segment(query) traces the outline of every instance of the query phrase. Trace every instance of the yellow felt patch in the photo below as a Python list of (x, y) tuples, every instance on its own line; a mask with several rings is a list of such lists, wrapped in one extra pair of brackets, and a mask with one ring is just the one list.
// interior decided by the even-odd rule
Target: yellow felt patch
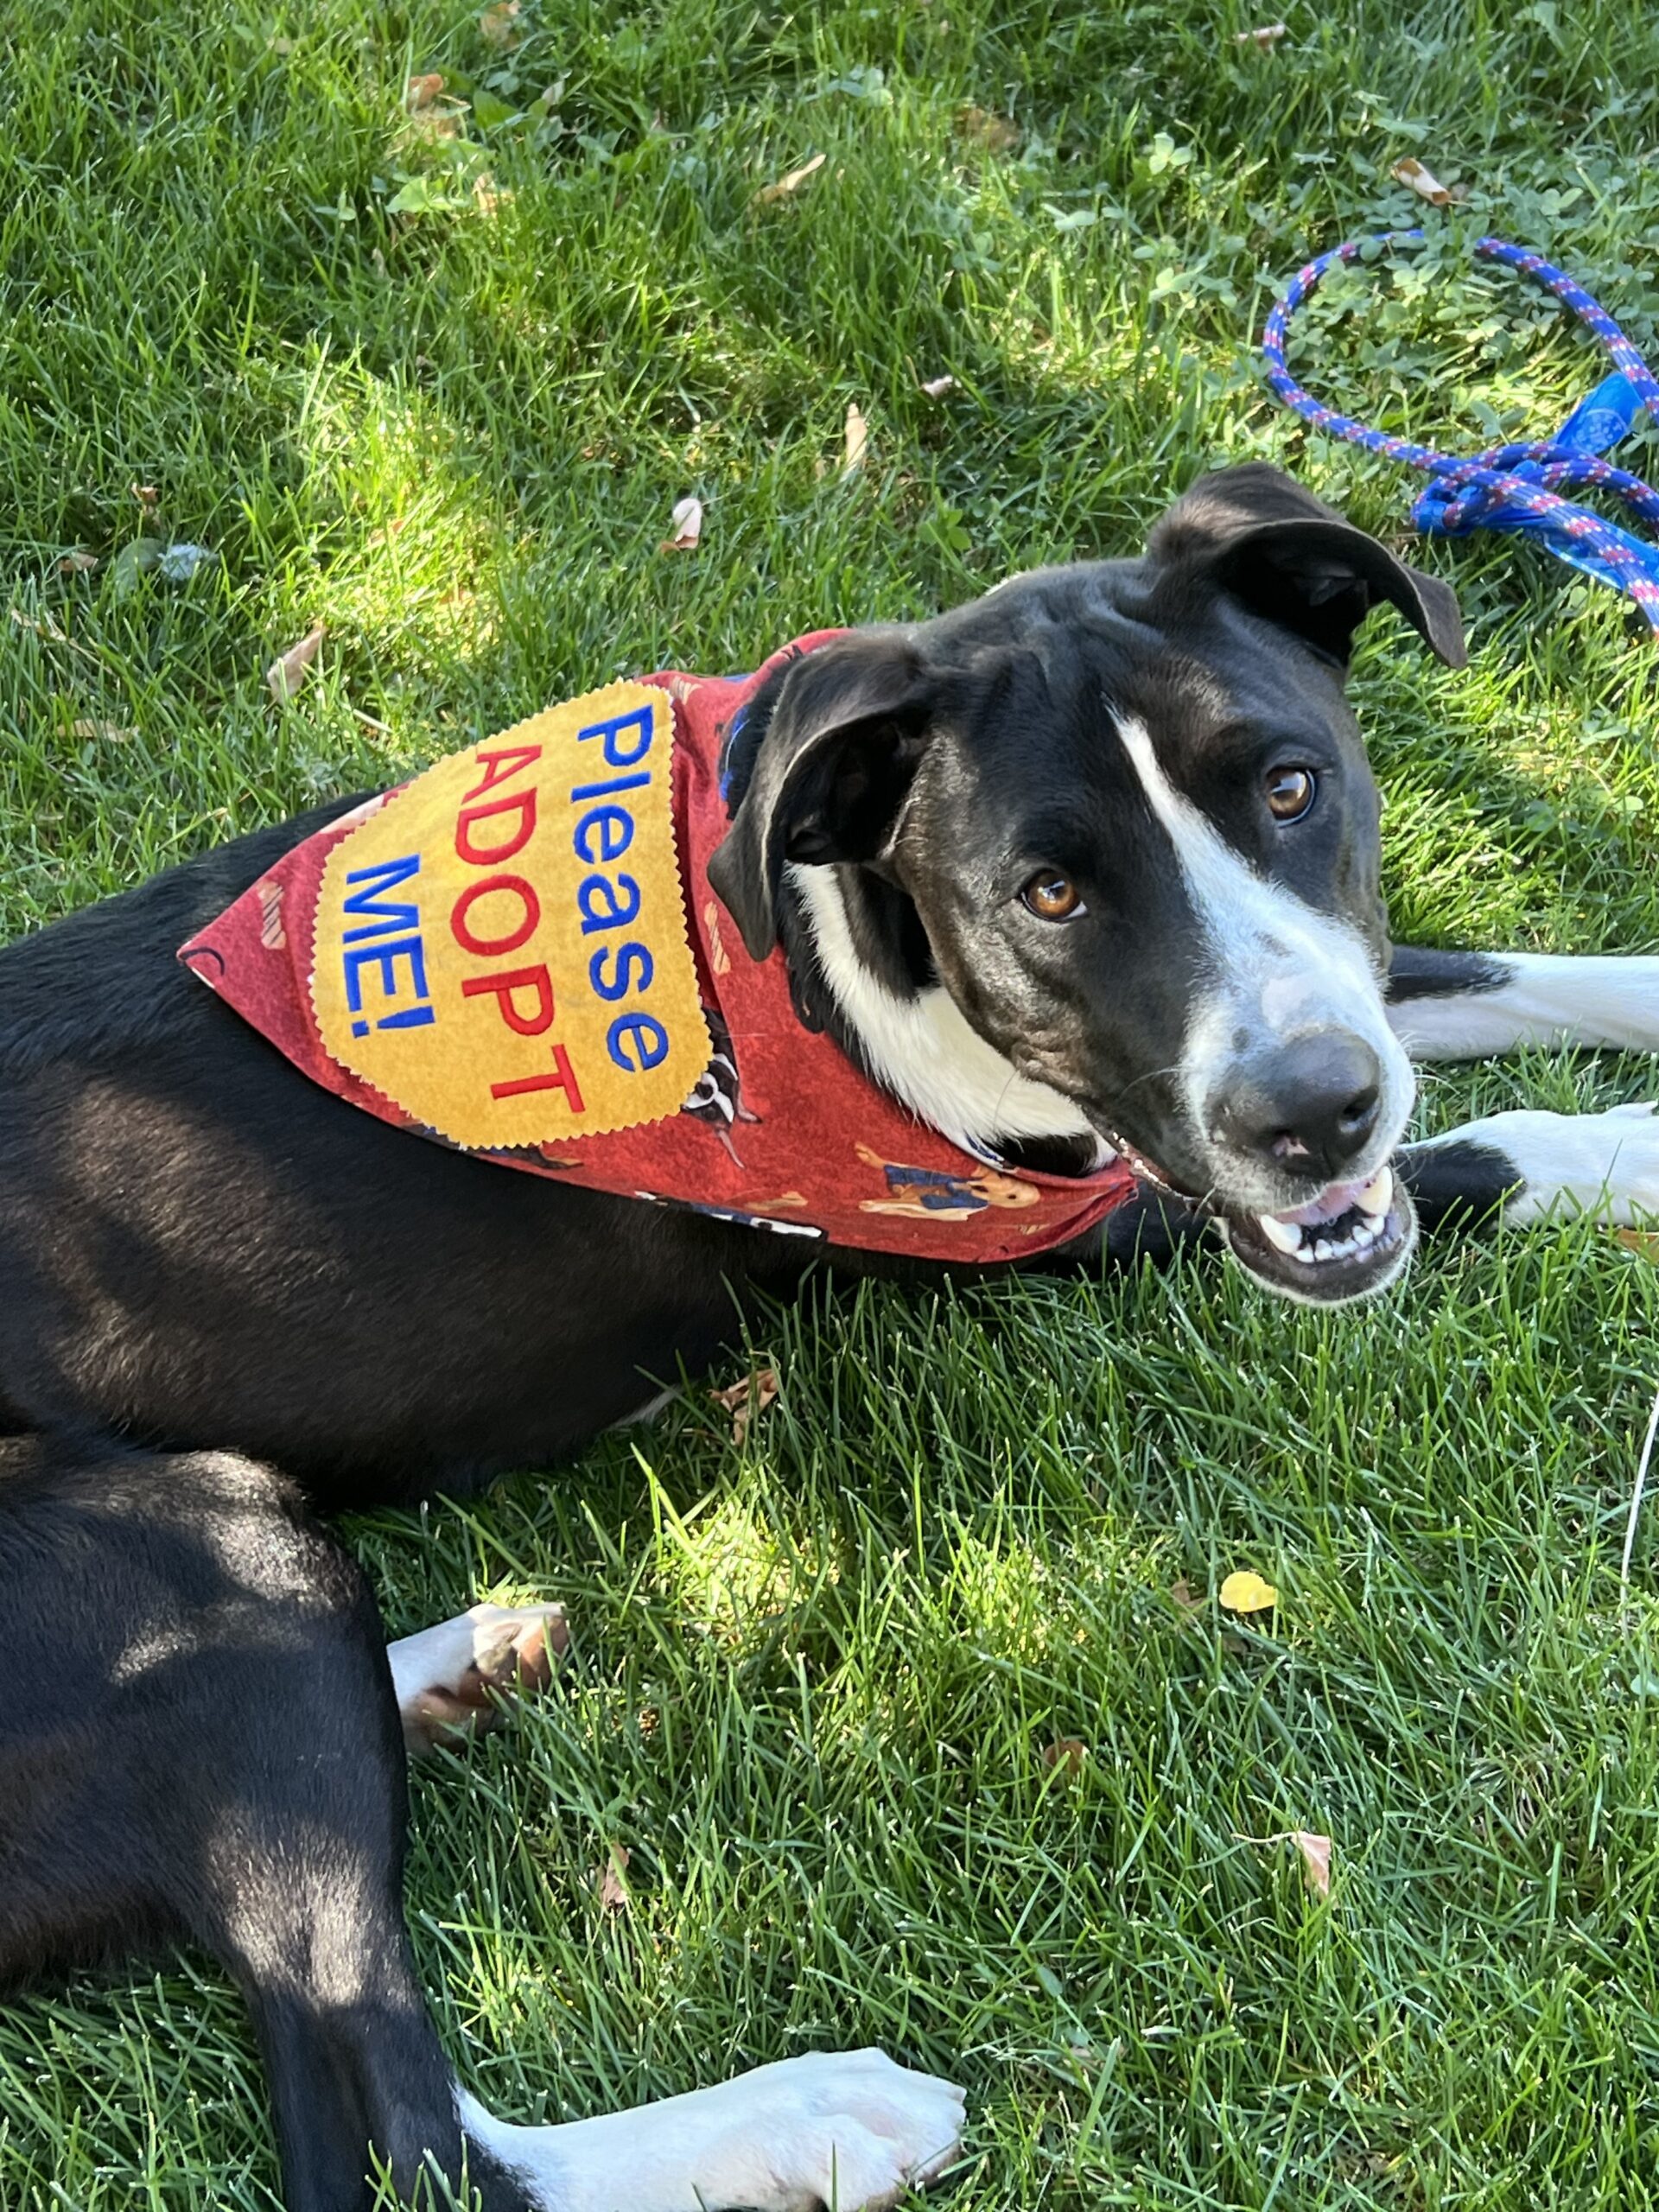
[(326, 860), (317, 905), (312, 1001), (323, 1044), (331, 1055), (442, 1136), (467, 1147), (530, 1145), (620, 1130), (677, 1113), (708, 1065), (711, 1050), (691, 954), (671, 817), (672, 708), (664, 691), (621, 682), (537, 715), (429, 769), (340, 841)]

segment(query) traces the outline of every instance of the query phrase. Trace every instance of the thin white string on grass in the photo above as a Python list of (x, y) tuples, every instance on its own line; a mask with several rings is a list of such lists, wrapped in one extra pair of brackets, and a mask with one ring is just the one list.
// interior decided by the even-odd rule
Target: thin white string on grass
[(1638, 1463), (1627, 1522), (1621, 1564), (1621, 1590), (1624, 1598), (1628, 1599), (1632, 1554), (1649, 1469), (1659, 1427), (1659, 1389), (1656, 1389)]

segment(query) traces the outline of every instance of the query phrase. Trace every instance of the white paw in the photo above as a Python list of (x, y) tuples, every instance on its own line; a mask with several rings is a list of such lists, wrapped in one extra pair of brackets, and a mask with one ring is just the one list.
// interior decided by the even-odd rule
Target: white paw
[(423, 1750), (459, 1732), (474, 1733), (493, 1724), (501, 1695), (544, 1687), (555, 1660), (568, 1646), (569, 1631), (563, 1606), (555, 1604), (515, 1608), (480, 1603), (461, 1615), (388, 1645), (387, 1654), (407, 1743), (413, 1751)]
[(1556, 1211), (1585, 1214), (1600, 1222), (1624, 1225), (1659, 1214), (1659, 1122), (1653, 1103), (1642, 1103), (1582, 1116), (1525, 1110), (1497, 1114), (1450, 1133), (1452, 1139), (1480, 1144), (1505, 1154), (1512, 1162), (1520, 1185), (1503, 1202), (1507, 1219), (1522, 1224), (1536, 1221)]
[(812, 2055), (761, 2067), (715, 2087), (626, 2111), (549, 2128), (519, 2128), (496, 2120), (464, 2093), (457, 2103), (465, 2132), (518, 2176), (546, 2212), (880, 2212), (938, 2176), (957, 2155), (963, 2118), (964, 2095), (949, 2082), (901, 2068), (877, 2050)]
[(902, 2068), (877, 2049), (843, 2054), (813, 2054), (757, 2069), (724, 2086), (741, 2108), (719, 2152), (721, 2194), (709, 2196), (709, 2207), (753, 2204), (762, 2212), (876, 2212), (935, 2177), (958, 2152), (964, 2112), (963, 2093), (946, 2081)]

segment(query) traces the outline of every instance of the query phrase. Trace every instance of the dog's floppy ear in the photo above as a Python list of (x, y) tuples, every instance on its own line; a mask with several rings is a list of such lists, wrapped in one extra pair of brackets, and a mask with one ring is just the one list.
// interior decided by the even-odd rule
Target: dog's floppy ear
[(887, 846), (928, 738), (934, 681), (913, 646), (899, 633), (872, 632), (831, 642), (791, 664), (780, 680), (751, 779), (730, 830), (709, 861), (709, 881), (736, 921), (751, 957), (764, 959), (778, 939), (778, 893), (785, 861), (813, 863), (874, 859)]
[(1228, 591), (1259, 616), (1293, 632), (1338, 665), (1347, 665), (1354, 631), (1373, 605), (1384, 599), (1395, 605), (1446, 664), (1460, 669), (1467, 658), (1457, 598), (1447, 585), (1403, 563), (1373, 537), (1347, 522), (1282, 473), (1264, 463), (1247, 463), (1201, 478), (1156, 527), (1148, 541), (1147, 556), (1158, 570), (1204, 577)]

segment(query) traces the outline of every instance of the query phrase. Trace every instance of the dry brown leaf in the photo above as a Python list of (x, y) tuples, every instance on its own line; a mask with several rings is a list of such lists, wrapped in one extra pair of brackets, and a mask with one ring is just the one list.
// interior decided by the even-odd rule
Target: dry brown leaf
[(159, 505), (160, 493), (156, 486), (134, 482), (130, 487), (130, 492), (147, 511), (155, 509)]
[(1258, 27), (1235, 34), (1234, 42), (1242, 45), (1253, 44), (1264, 50), (1268, 50), (1287, 35), (1287, 26), (1281, 22)]
[(1331, 1891), (1331, 1861), (1333, 1845), (1329, 1836), (1302, 1831), (1292, 1831), (1290, 1837), (1301, 1856), (1309, 1888), (1320, 1897), (1328, 1897)]
[(87, 550), (77, 549), (60, 557), (57, 563), (58, 573), (67, 575), (92, 572), (99, 566), (99, 557)]
[(1087, 1755), (1087, 1748), (1079, 1739), (1061, 1738), (1046, 1746), (1043, 1754), (1044, 1765), (1051, 1770), (1062, 1769), (1068, 1778), (1076, 1777), (1081, 1770)]
[(1395, 180), (1406, 185), (1422, 199), (1433, 205), (1443, 207), (1451, 203), (1452, 195), (1423, 164), (1414, 157), (1408, 157), (1395, 164), (1389, 172)]
[(521, 35), (518, 22), (522, 0), (493, 0), (493, 3), (484, 10), (478, 20), (479, 29), (486, 43), (498, 50), (505, 51), (517, 44)]
[(291, 699), (297, 691), (319, 651), (325, 634), (324, 625), (319, 624), (267, 667), (264, 678), (273, 697), (280, 702)]
[(954, 388), (957, 381), (952, 374), (946, 373), (920, 383), (919, 389), (924, 395), (932, 398), (938, 398)]
[(843, 473), (850, 474), (861, 468), (866, 458), (868, 438), (868, 423), (856, 403), (849, 403), (847, 408), (844, 428), (844, 451)]
[(779, 1386), (775, 1370), (767, 1366), (722, 1390), (710, 1392), (712, 1401), (731, 1414), (733, 1442), (741, 1447), (744, 1444), (751, 1421), (765, 1411), (779, 1396)]
[(966, 104), (957, 111), (957, 127), (959, 135), (983, 150), (993, 153), (1006, 153), (1018, 143), (1021, 134), (1018, 127), (1007, 118), (972, 104)]
[(671, 511), (671, 524), (672, 535), (662, 542), (659, 550), (665, 551), (680, 551), (695, 550), (699, 543), (703, 518), (703, 508), (701, 501), (696, 496), (688, 496), (677, 503)]
[(408, 79), (405, 92), (405, 107), (412, 114), (429, 107), (434, 99), (443, 92), (446, 79), (441, 73), (427, 73), (410, 76)]
[(1627, 1250), (1652, 1264), (1659, 1265), (1659, 1231), (1622, 1227), (1615, 1231), (1616, 1241)]
[(626, 1909), (630, 1900), (623, 1878), (631, 1859), (631, 1853), (626, 1847), (611, 1845), (606, 1863), (594, 1870), (591, 1878), (601, 1909), (608, 1913)]
[(78, 738), (99, 741), (128, 741), (138, 734), (135, 729), (98, 719), (78, 719), (72, 723), (72, 734)]
[(66, 645), (73, 643), (49, 614), (35, 617), (29, 615), (14, 606), (10, 611), (11, 622), (18, 628), (54, 643)]
[(1188, 1615), (1202, 1611), (1203, 1600), (1194, 1593), (1184, 1576), (1172, 1585), (1169, 1595), (1179, 1611)]
[(751, 204), (754, 206), (768, 205), (791, 196), (824, 165), (827, 156), (820, 151), (798, 168), (777, 180), (760, 188), (753, 194)]

